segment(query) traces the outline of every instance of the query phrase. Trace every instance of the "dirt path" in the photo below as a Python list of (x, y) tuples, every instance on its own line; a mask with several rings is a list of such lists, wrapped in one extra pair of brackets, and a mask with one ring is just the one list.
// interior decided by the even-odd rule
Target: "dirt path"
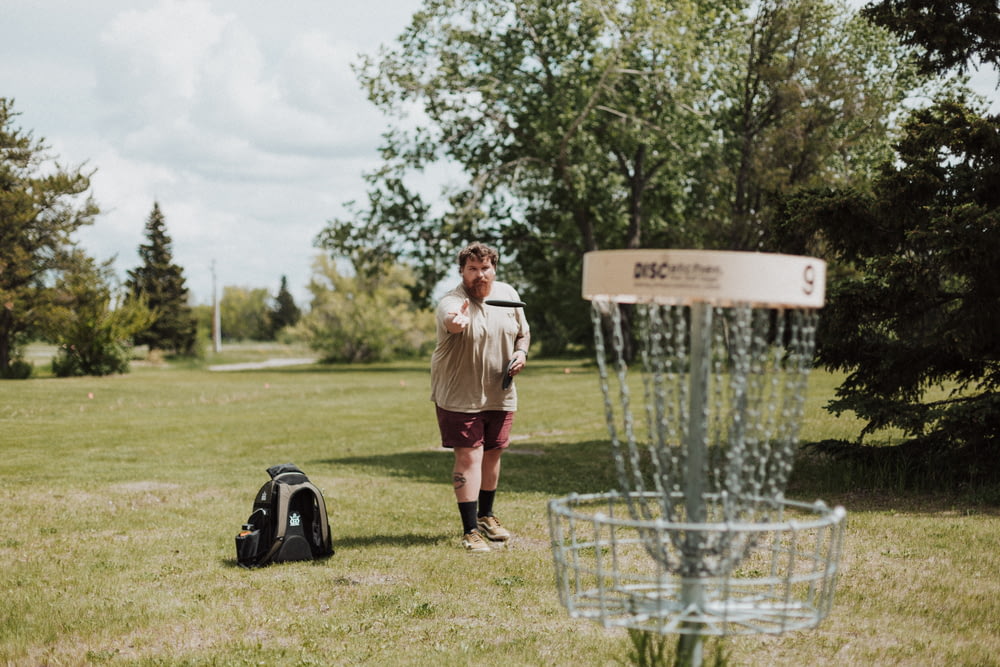
[(208, 366), (208, 371), (229, 371), (252, 370), (312, 364), (318, 361), (314, 358), (276, 358), (258, 362), (249, 362)]

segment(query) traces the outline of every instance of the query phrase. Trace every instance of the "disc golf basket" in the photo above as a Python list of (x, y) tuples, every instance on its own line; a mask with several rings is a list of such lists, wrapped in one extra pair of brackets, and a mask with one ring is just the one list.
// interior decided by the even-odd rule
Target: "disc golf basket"
[(846, 514), (843, 508), (788, 500), (783, 495), (793, 463), (814, 347), (817, 312), (824, 302), (825, 264), (816, 258), (754, 253), (662, 250), (627, 250), (590, 252), (584, 260), (583, 295), (591, 301), (597, 361), (619, 490), (597, 494), (573, 494), (549, 502), (550, 529), (559, 597), (572, 617), (593, 619), (603, 625), (678, 636), (678, 655), (684, 663), (701, 664), (703, 637), (733, 634), (777, 633), (813, 627), (830, 613)]

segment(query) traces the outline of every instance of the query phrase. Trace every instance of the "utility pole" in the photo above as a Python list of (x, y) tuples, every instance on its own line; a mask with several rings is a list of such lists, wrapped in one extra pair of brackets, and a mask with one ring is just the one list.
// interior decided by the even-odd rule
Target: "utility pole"
[(221, 351), (221, 324), (220, 307), (216, 283), (215, 261), (213, 258), (211, 267), (212, 277), (212, 291), (213, 313), (212, 328), (213, 350), (216, 354)]

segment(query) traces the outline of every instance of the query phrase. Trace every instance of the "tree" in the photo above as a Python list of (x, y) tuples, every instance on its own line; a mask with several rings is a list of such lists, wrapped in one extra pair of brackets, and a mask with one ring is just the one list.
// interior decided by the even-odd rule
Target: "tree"
[(136, 343), (148, 345), (152, 349), (168, 350), (178, 354), (190, 354), (194, 351), (196, 340), (196, 322), (189, 301), (189, 292), (186, 286), (182, 268), (173, 262), (172, 241), (166, 230), (165, 220), (158, 204), (154, 202), (153, 208), (147, 220), (145, 228), (147, 243), (139, 246), (139, 254), (142, 264), (129, 272), (126, 284), (132, 298), (144, 300), (153, 312), (155, 319), (147, 329), (136, 336)]
[(974, 64), (1000, 65), (1000, 9), (996, 0), (884, 0), (869, 3), (863, 11), (872, 21), (889, 29), (898, 35), (904, 43), (918, 48), (917, 60), (923, 71), (941, 73), (956, 69), (963, 73)]
[[(1000, 429), (1000, 358), (996, 315), (1000, 310), (1000, 202), (1000, 121), (977, 114), (962, 98), (944, 100), (914, 113), (898, 146), (897, 160), (887, 164), (869, 192), (854, 190), (813, 193), (792, 203), (789, 227), (796, 236), (811, 230), (835, 268), (818, 348), (819, 363), (848, 372), (829, 408), (835, 412), (852, 411), (867, 421), (860, 438), (891, 426), (901, 429), (921, 452), (918, 458), (940, 470), (958, 468), (928, 452), (975, 451), (979, 473), (993, 469), (984, 455), (994, 456)], [(948, 396), (928, 401), (928, 392), (938, 386), (952, 387)]]
[[(362, 62), (360, 77), (374, 103), (400, 119), (385, 135), (383, 167), (368, 175), (368, 206), (352, 208), (350, 218), (330, 221), (317, 243), (334, 254), (350, 257), (360, 269), (402, 259), (416, 266), (420, 278), (413, 298), (427, 304), (434, 285), (452, 269), (454, 251), (472, 238), (494, 243), (504, 258), (505, 275), (529, 301), (546, 305), (538, 314), (544, 349), (554, 351), (589, 338), (590, 321), (578, 298), (582, 254), (599, 248), (704, 246), (757, 247), (773, 217), (771, 198), (791, 188), (835, 174), (844, 179), (887, 141), (885, 119), (908, 85), (887, 35), (838, 16), (825, 2), (752, 3), (739, 0), (689, 0), (677, 2), (588, 0), (560, 1), (428, 0), (394, 48)], [(407, 185), (407, 174), (443, 160), (461, 167), (467, 182), (447, 192), (447, 206), (439, 212)], [(402, 112), (417, 107), (426, 120), (413, 130)], [(747, 12), (760, 4), (772, 9), (750, 17)]]
[(301, 317), (301, 312), (288, 288), (286, 275), (281, 277), (280, 288), (268, 313), (269, 339), (275, 339), (280, 331), (297, 323)]
[(221, 333), (226, 340), (271, 340), (270, 332), (268, 302), (269, 296), (266, 288), (252, 288), (225, 286), (220, 304)]
[(708, 182), (722, 197), (708, 198), (703, 210), (702, 226), (711, 232), (706, 245), (735, 250), (763, 250), (784, 196), (798, 189), (833, 183), (848, 184), (864, 182), (873, 176), (877, 166), (891, 155), (890, 137), (894, 127), (895, 110), (923, 80), (906, 63), (907, 51), (898, 49), (884, 31), (827, 0), (767, 0), (757, 3), (745, 37), (734, 41), (735, 53), (720, 63), (724, 72), (719, 78), (725, 95), (715, 124), (724, 140)]
[[(911, 466), (951, 483), (996, 479), (995, 453), (1000, 435), (1000, 343), (997, 338), (996, 312), (1000, 312), (1000, 190), (1000, 119), (963, 93), (939, 96), (929, 107), (913, 111), (906, 122), (893, 159), (885, 163), (870, 188), (834, 189), (803, 193), (790, 202), (784, 233), (785, 249), (818, 251), (831, 261), (830, 295), (818, 344), (819, 362), (848, 373), (829, 409), (853, 412), (868, 421), (857, 442), (885, 427), (898, 427), (910, 439), (898, 448)], [(926, 40), (922, 62), (943, 74), (968, 47), (967, 25), (940, 24), (932, 36), (921, 21), (928, 4), (922, 0), (907, 3), (885, 2), (872, 15), (887, 11), (917, 19), (916, 26), (903, 22), (889, 27)], [(950, 389), (943, 398), (929, 396), (937, 386)], [(865, 451), (856, 446), (845, 448), (851, 455)]]
[(427, 355), (433, 347), (435, 326), (433, 313), (419, 308), (413, 303), (407, 286), (415, 280), (411, 271), (401, 265), (387, 265), (378, 277), (343, 274), (329, 258), (321, 256), (316, 259), (309, 289), (313, 296), (310, 310), (293, 329), (291, 334), (309, 343), (312, 348), (322, 353), (324, 362), (370, 362)]
[[(676, 11), (656, 2), (611, 3), (607, 2), (496, 2), (452, 1), (426, 3), (400, 41), (398, 50), (367, 61), (360, 74), (372, 100), (388, 111), (416, 103), (428, 117), (428, 124), (411, 133), (400, 127), (387, 132), (384, 168), (370, 175), (369, 207), (349, 219), (334, 221), (321, 238), (321, 246), (354, 259), (379, 247), (373, 264), (384, 262), (387, 248), (415, 264), (421, 277), (417, 299), (427, 303), (435, 283), (453, 270), (455, 250), (471, 238), (497, 245), (504, 260), (504, 276), (535, 302), (547, 304), (540, 329), (559, 334), (548, 343), (557, 348), (589, 328), (589, 320), (569, 295), (577, 296), (582, 253), (602, 247), (639, 246), (646, 224), (669, 228), (679, 209), (668, 200), (685, 186), (669, 177), (687, 173), (706, 128), (684, 109), (695, 108), (706, 84), (698, 70), (699, 58), (711, 49), (711, 28), (722, 29), (735, 17), (721, 2), (701, 14), (693, 2), (680, 2)], [(470, 182), (449, 194), (449, 209), (436, 216), (405, 184), (406, 172), (443, 159), (459, 164)], [(677, 38), (677, 44), (662, 43), (667, 33)], [(666, 21), (678, 29), (672, 32), (658, 27)]]
[(115, 277), (111, 260), (100, 265), (77, 250), (74, 255), (71, 267), (61, 274), (54, 287), (57, 305), (53, 314), (50, 338), (59, 345), (57, 355), (52, 362), (53, 373), (58, 376), (106, 375), (127, 372), (130, 364), (133, 336), (148, 327), (154, 317), (141, 299), (126, 300), (123, 292), (115, 288)]
[(0, 96), (0, 377), (6, 377), (21, 345), (42, 330), (54, 306), (53, 280), (67, 265), (73, 252), (72, 234), (81, 226), (91, 224), (100, 211), (89, 193), (91, 172), (63, 167), (46, 153), (48, 148), (43, 141), (13, 126), (15, 116), (13, 101)]

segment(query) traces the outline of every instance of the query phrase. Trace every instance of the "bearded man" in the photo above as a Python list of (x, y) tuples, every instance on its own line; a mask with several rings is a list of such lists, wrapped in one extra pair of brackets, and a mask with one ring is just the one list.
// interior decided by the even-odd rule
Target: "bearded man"
[(442, 445), (454, 451), (453, 484), (463, 527), (462, 546), (470, 552), (490, 551), (489, 541), (506, 541), (511, 533), (500, 524), (492, 509), (499, 482), (502, 453), (509, 445), (514, 414), (517, 409), (517, 388), (504, 378), (515, 376), (525, 368), (530, 338), (529, 326), (522, 309), (489, 305), (488, 300), (520, 301), (518, 295), (511, 285), (495, 280), (499, 257), (496, 250), (476, 241), (458, 253), (458, 267), (462, 282), (441, 298), (436, 309), (437, 343), (431, 362), (431, 399), (435, 404)]

